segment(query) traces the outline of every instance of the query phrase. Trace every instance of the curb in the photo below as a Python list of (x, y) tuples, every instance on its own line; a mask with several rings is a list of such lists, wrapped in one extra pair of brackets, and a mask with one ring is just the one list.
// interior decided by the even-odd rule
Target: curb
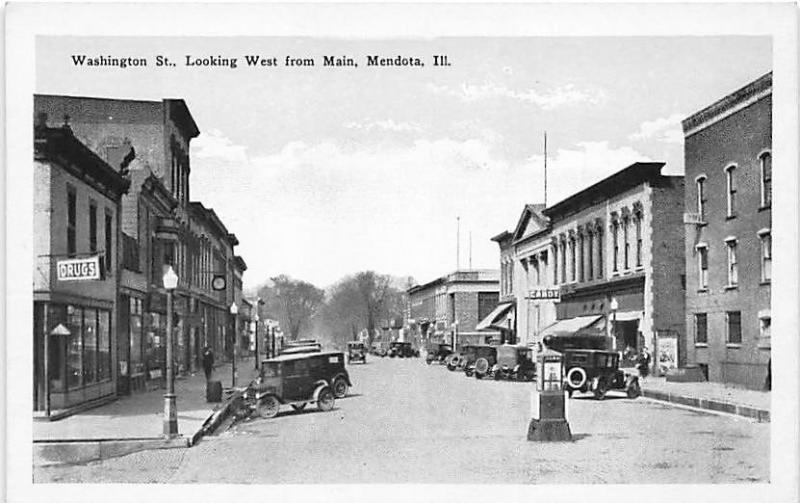
[(642, 396), (653, 399), (708, 410), (742, 416), (762, 422), (771, 422), (770, 411), (749, 406), (736, 404), (717, 400), (693, 397), (663, 391), (642, 389)]
[(245, 392), (246, 388), (237, 390), (232, 393), (226, 398), (221, 406), (213, 411), (207, 418), (202, 425), (190, 438), (188, 444), (189, 447), (194, 446), (204, 436), (213, 434), (214, 432), (231, 413), (232, 406)]
[(153, 437), (121, 439), (51, 440), (33, 442), (33, 452), (34, 466), (38, 467), (55, 465), (84, 463), (121, 456), (144, 450), (159, 449), (184, 448), (189, 447), (189, 439), (181, 436), (172, 439)]

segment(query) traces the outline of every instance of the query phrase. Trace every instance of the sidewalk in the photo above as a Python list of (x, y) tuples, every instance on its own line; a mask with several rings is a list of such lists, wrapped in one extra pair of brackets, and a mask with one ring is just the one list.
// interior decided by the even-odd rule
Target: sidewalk
[(770, 422), (770, 415), (771, 393), (767, 391), (756, 391), (713, 382), (686, 383), (680, 382), (667, 382), (664, 377), (647, 377), (642, 384), (642, 396), (654, 399), (705, 409), (745, 416), (763, 422)]
[[(186, 447), (200, 434), (204, 424), (225, 402), (217, 403), (206, 403), (206, 383), (204, 373), (200, 372), (175, 379), (179, 438), (167, 441), (162, 436), (163, 431), (164, 389), (160, 388), (126, 396), (122, 396), (110, 403), (55, 421), (33, 421), (33, 437), (35, 452), (44, 461), (63, 462), (103, 457), (103, 446), (117, 446), (109, 450), (117, 453), (121, 449), (127, 452), (149, 448)], [(237, 360), (237, 387), (245, 386), (256, 377), (253, 357)], [(227, 363), (216, 367), (211, 379), (221, 381), (224, 388), (231, 388), (231, 364)]]

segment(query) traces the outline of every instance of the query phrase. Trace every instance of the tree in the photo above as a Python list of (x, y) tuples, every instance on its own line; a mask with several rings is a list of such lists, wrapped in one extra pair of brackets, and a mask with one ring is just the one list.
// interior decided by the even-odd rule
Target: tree
[(405, 292), (395, 287), (398, 281), (388, 275), (381, 275), (371, 271), (364, 271), (344, 278), (329, 289), (327, 301), (320, 318), (319, 330), (337, 346), (342, 347), (347, 340), (356, 340), (361, 330), (366, 329), (368, 334), (368, 343), (371, 344), (381, 320), (402, 316), (405, 304)]
[(277, 318), (283, 331), (288, 334), (290, 340), (298, 339), (302, 333), (310, 331), (312, 318), (316, 315), (324, 300), (324, 291), (305, 281), (293, 279), (283, 274), (271, 279), (272, 284), (261, 288), (257, 294), (264, 300), (266, 310), (270, 316)]

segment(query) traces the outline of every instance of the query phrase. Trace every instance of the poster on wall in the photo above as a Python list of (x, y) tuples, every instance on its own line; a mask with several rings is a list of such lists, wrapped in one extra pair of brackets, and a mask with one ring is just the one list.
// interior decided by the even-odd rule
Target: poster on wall
[(658, 374), (661, 375), (665, 375), (669, 369), (676, 368), (678, 360), (678, 340), (677, 335), (659, 335), (657, 342), (657, 353)]

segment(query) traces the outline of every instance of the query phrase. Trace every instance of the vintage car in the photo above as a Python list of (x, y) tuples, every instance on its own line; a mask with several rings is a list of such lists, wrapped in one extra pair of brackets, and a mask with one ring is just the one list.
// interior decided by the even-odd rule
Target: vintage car
[(497, 358), (497, 346), (482, 344), (470, 345), (470, 349), (465, 356), (463, 366), (465, 376), (470, 377), (474, 375), (478, 380), (487, 375), (490, 369), (496, 364)]
[(395, 357), (405, 358), (419, 356), (412, 346), (411, 342), (404, 342), (396, 341), (390, 343), (388, 353), (388, 357)]
[(321, 352), (321, 348), (319, 345), (309, 346), (295, 346), (286, 346), (278, 353), (281, 355), (299, 354), (310, 353), (317, 353)]
[(445, 359), (445, 363), (448, 370), (453, 371), (460, 369), (463, 369), (464, 364), (467, 353), (470, 351), (470, 344), (464, 344), (455, 350), (452, 354), (448, 355)]
[(497, 355), (496, 362), (489, 370), (488, 375), (496, 380), (504, 379), (508, 380), (533, 381), (536, 376), (536, 365), (532, 357), (532, 348), (521, 345), (501, 345), (497, 347)]
[(259, 376), (248, 388), (245, 393), (245, 403), (263, 418), (271, 418), (277, 415), (282, 405), (289, 405), (299, 412), (309, 403), (316, 404), (321, 411), (328, 411), (333, 408), (335, 399), (344, 397), (351, 383), (344, 365), (344, 354), (339, 352), (282, 355), (262, 362)]
[(434, 343), (429, 346), (426, 356), (426, 364), (438, 363), (441, 364), (446, 362), (447, 357), (453, 353), (452, 345), (441, 343)]
[(347, 355), (347, 364), (357, 361), (362, 363), (366, 363), (366, 353), (367, 353), (365, 344), (363, 342), (355, 341), (351, 341), (347, 343), (348, 354)]
[(574, 391), (587, 392), (591, 391), (597, 399), (602, 400), (609, 390), (624, 390), (629, 398), (634, 399), (641, 395), (640, 383), (637, 375), (625, 371), (619, 368), (619, 353), (615, 351), (588, 349), (564, 349), (565, 388), (570, 397)]

